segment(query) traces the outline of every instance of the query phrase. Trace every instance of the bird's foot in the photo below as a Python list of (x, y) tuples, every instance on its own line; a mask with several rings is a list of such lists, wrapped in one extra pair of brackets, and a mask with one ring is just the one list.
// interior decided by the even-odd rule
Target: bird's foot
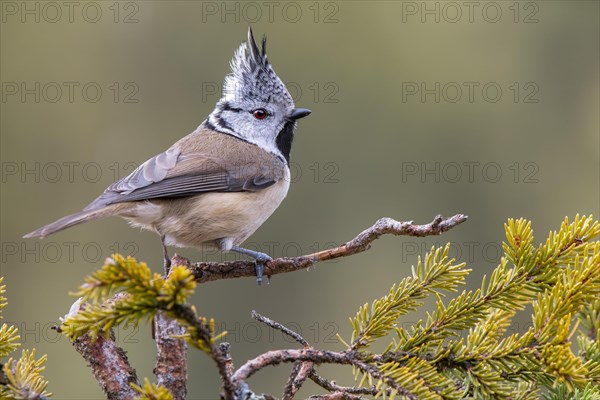
[[(265, 263), (271, 261), (272, 257), (264, 253), (256, 251), (243, 248), (239, 246), (232, 246), (231, 251), (237, 252), (251, 257), (255, 259), (255, 268), (257, 281), (258, 285), (261, 285), (263, 281), (263, 276)], [(268, 283), (270, 283), (270, 278), (268, 278)]]
[[(255, 265), (257, 284), (261, 286), (263, 281), (264, 267), (266, 263), (266, 262), (271, 261), (272, 259), (273, 258), (264, 253), (257, 253), (257, 257), (255, 257)], [(268, 275), (267, 280), (267, 284), (270, 284), (270, 278)]]

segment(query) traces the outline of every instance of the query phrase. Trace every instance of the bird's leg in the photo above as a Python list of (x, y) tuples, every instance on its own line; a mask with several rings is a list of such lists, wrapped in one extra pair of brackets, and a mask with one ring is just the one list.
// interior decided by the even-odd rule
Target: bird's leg
[(166, 245), (165, 242), (165, 235), (161, 235), (161, 241), (163, 250), (164, 266), (165, 273), (165, 277), (169, 275), (171, 264), (171, 260), (168, 254), (168, 250)]
[(255, 259), (256, 267), (256, 273), (257, 283), (261, 286), (263, 279), (264, 266), (267, 261), (271, 261), (272, 257), (264, 253), (251, 250), (240, 247), (233, 245), (230, 250), (239, 253), (249, 256)]

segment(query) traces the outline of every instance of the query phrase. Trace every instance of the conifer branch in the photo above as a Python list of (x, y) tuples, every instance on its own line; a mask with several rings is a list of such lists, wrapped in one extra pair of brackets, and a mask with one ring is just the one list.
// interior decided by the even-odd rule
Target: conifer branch
[[(44, 364), (47, 357), (45, 355), (36, 360), (35, 356), (36, 350), (23, 350), (19, 359), (11, 357), (4, 363), (0, 363), (0, 399), (13, 400), (27, 399), (30, 400), (46, 400), (53, 394), (46, 391), (48, 383), (41, 374), (45, 368)], [(7, 356), (16, 349), (20, 345), (19, 340), (18, 329), (14, 326), (3, 323), (0, 327), (0, 358)], [(0, 277), (0, 319), (2, 319), (2, 309), (8, 305), (7, 300), (3, 295), (5, 292), (6, 287), (2, 284), (4, 277)]]
[[(570, 351), (571, 316), (593, 301), (598, 295), (600, 276), (600, 254), (598, 241), (593, 241), (600, 233), (600, 225), (590, 217), (577, 217), (571, 224), (566, 218), (558, 232), (551, 232), (546, 243), (535, 249), (530, 223), (524, 220), (509, 220), (506, 229), (508, 243), (504, 243), (505, 256), (487, 284), (485, 278), (481, 288), (474, 292), (463, 292), (446, 306), (439, 299), (435, 312), (430, 314), (425, 325), (420, 320), (410, 332), (397, 327), (398, 339), (390, 345), (383, 356), (373, 355), (372, 362), (391, 376), (406, 376), (406, 367), (412, 364), (411, 370), (419, 372), (432, 388), (449, 386), (439, 372), (455, 377), (457, 383), (467, 378), (476, 397), (505, 399), (526, 398), (535, 390), (524, 391), (522, 396), (515, 396), (515, 382), (536, 383), (551, 386), (561, 381), (571, 390), (590, 380), (594, 381), (600, 372), (598, 360), (589, 360), (584, 364)], [(502, 338), (509, 320), (537, 295), (538, 299), (534, 304), (534, 326), (523, 335), (515, 334)], [(471, 331), (467, 338), (450, 341), (446, 339), (469, 327)], [(387, 319), (382, 316), (375, 325), (380, 328), (385, 327)], [(446, 392), (442, 397), (454, 398), (457, 394)], [(393, 316), (393, 306), (384, 315)], [(387, 297), (380, 300), (389, 305), (391, 300)], [(589, 348), (594, 354), (593, 343)], [(580, 338), (585, 349), (585, 340)]]
[[(254, 395), (246, 381), (265, 367), (287, 363), (293, 365), (283, 393), (284, 400), (292, 400), (308, 379), (329, 392), (311, 399), (359, 399), (363, 396), (417, 400), (459, 400), (465, 398), (491, 398), (505, 400), (535, 400), (543, 390), (551, 400), (566, 399), (590, 400), (600, 398), (600, 300), (600, 241), (600, 224), (589, 217), (578, 217), (572, 222), (565, 220), (558, 231), (550, 233), (546, 242), (534, 247), (531, 224), (523, 219), (509, 220), (505, 227), (507, 240), (503, 245), (504, 254), (498, 266), (476, 291), (463, 291), (448, 302), (441, 301), (443, 292), (457, 292), (470, 270), (448, 258), (449, 245), (431, 250), (413, 269), (412, 274), (393, 286), (385, 296), (361, 307), (351, 320), (352, 336), (346, 341), (338, 336), (346, 350), (332, 351), (315, 349), (299, 334), (279, 323), (254, 312), (254, 318), (294, 339), (303, 348), (275, 350), (260, 354), (234, 370), (227, 343), (216, 344), (221, 335), (215, 334), (213, 321), (198, 316), (194, 308), (185, 302), (197, 282), (254, 275), (254, 262), (247, 271), (231, 271), (241, 262), (213, 264), (225, 267), (208, 275), (194, 275), (180, 263), (174, 262), (173, 272), (166, 278), (156, 275), (152, 278), (145, 264), (117, 257), (89, 278), (78, 294), (91, 301), (104, 300), (117, 289), (125, 289), (129, 293), (111, 303), (93, 304), (63, 321), (63, 326), (73, 328), (75, 337), (87, 334), (104, 339), (111, 326), (124, 322), (135, 323), (160, 311), (187, 329), (179, 338), (208, 354), (215, 362), (223, 383), (222, 398), (229, 400), (254, 398), (273, 399), (270, 395)], [(279, 263), (292, 269), (296, 262), (307, 263), (354, 254), (366, 250), (374, 240), (386, 233), (420, 236), (440, 230), (446, 220), (439, 217), (431, 224), (420, 226), (383, 219), (348, 243), (337, 248), (294, 259), (273, 260), (266, 268), (273, 268)], [(323, 364), (348, 365), (354, 370), (356, 386), (341, 386), (317, 374), (317, 367)], [(435, 309), (408, 329), (397, 326), (400, 316), (421, 306), (423, 299), (430, 295), (436, 296)], [(506, 333), (513, 316), (533, 303), (533, 326), (523, 333)], [(169, 400), (174, 396), (164, 385), (152, 385), (146, 381), (143, 388), (136, 385), (133, 389), (147, 398)], [(383, 352), (371, 350), (379, 339), (389, 339)], [(579, 356), (572, 352), (572, 335), (578, 332)]]
[[(185, 365), (185, 345), (178, 340), (183, 337), (196, 347), (212, 355), (215, 361), (219, 361), (215, 342), (218, 338), (214, 333), (214, 323), (197, 317), (192, 308), (184, 303), (196, 286), (190, 271), (180, 266), (172, 268), (170, 273), (166, 278), (152, 273), (145, 263), (139, 263), (134, 259), (116, 255), (108, 259), (102, 268), (87, 278), (76, 295), (82, 296), (63, 320), (58, 330), (73, 339), (77, 349), (91, 365), (97, 380), (110, 399), (114, 363), (108, 362), (101, 363), (98, 371), (94, 370), (94, 360), (101, 359), (96, 353), (106, 351), (105, 357), (117, 358), (121, 362), (124, 373), (131, 375), (124, 352), (113, 342), (111, 326), (125, 322), (136, 325), (143, 319), (157, 316), (159, 337), (157, 343), (159, 351), (156, 370), (159, 382), (160, 391), (167, 390), (178, 399), (186, 397), (187, 369)], [(128, 396), (140, 391), (139, 382), (118, 378), (120, 384), (127, 384), (127, 389), (122, 388), (121, 392)], [(176, 322), (166, 317), (174, 318), (187, 323), (187, 334), (179, 328)], [(106, 297), (120, 289), (126, 289), (106, 301)], [(178, 333), (180, 337), (175, 339), (169, 336)], [(79, 304), (86, 300), (92, 300), (80, 307)], [(128, 383), (134, 383), (138, 389), (131, 387)]]
[[(6, 356), (20, 346), (19, 342), (20, 338), (17, 328), (14, 326), (3, 323), (0, 326), (0, 357)], [(0, 319), (2, 319), (1, 310), (8, 305), (7, 300), (3, 295), (5, 293), (6, 289), (5, 285), (2, 284), (4, 277), (0, 277)], [(0, 367), (0, 379), (3, 374)]]
[[(373, 242), (383, 235), (388, 234), (399, 236), (406, 236), (421, 237), (439, 235), (461, 224), (467, 220), (467, 216), (459, 213), (449, 218), (445, 218), (440, 215), (436, 216), (433, 221), (427, 224), (417, 225), (410, 221), (400, 222), (390, 218), (381, 218), (373, 225), (362, 232), (350, 241), (340, 246), (311, 254), (292, 258), (283, 257), (268, 261), (265, 265), (264, 275), (270, 276), (309, 268), (317, 262), (350, 256), (368, 250)], [(245, 277), (256, 277), (255, 262), (243, 260), (219, 263), (215, 262), (193, 262), (176, 254), (171, 261), (172, 265), (184, 265), (191, 269), (197, 282), (201, 283), (218, 280)]]
[[(83, 358), (92, 370), (94, 377), (109, 400), (128, 400), (138, 398), (137, 392), (131, 385), (140, 385), (135, 369), (131, 366), (124, 350), (116, 344), (114, 332), (112, 327), (102, 335), (97, 335), (97, 331), (88, 329), (84, 331), (79, 330), (75, 327), (71, 333), (64, 330), (72, 326), (64, 325), (52, 327), (58, 332), (73, 338), (73, 345), (75, 349)], [(84, 303), (81, 297), (71, 307), (68, 314), (59, 320), (63, 323), (88, 308), (90, 304)], [(106, 306), (112, 306), (128, 295), (125, 293), (117, 293), (110, 300), (106, 302)]]
[(336, 352), (323, 350), (319, 350), (312, 348), (305, 348), (303, 349), (289, 349), (269, 351), (258, 356), (248, 361), (239, 368), (237, 370), (232, 377), (233, 383), (237, 386), (244, 386), (246, 380), (259, 371), (269, 366), (274, 366), (282, 363), (309, 362), (316, 364), (336, 364), (353, 366), (376, 379), (385, 381), (394, 392), (411, 400), (418, 400), (418, 396), (397, 384), (394, 380), (389, 378), (377, 368), (364, 360), (360, 353), (353, 351)]
[(124, 350), (116, 344), (113, 330), (111, 329), (108, 336), (100, 335), (94, 338), (92, 334), (88, 333), (79, 337), (73, 341), (74, 348), (86, 361), (91, 368), (94, 377), (100, 386), (107, 399), (112, 400), (129, 400), (138, 398), (138, 394), (131, 384), (139, 385), (139, 381), (137, 377), (136, 372), (131, 366)]

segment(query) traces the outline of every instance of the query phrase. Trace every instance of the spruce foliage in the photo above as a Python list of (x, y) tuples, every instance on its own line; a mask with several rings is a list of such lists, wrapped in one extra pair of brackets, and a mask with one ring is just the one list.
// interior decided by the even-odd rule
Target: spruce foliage
[[(20, 359), (10, 358), (4, 365), (0, 364), (0, 399), (13, 400), (29, 400), (44, 399), (52, 395), (46, 391), (48, 383), (41, 374), (44, 370), (44, 364), (46, 360), (45, 355), (36, 360), (35, 355), (35, 348), (31, 351), (23, 350)], [(0, 358), (4, 358), (14, 351), (20, 346), (19, 341), (20, 339), (17, 328), (3, 323), (0, 327)], [(0, 319), (2, 319), (1, 311), (7, 304), (7, 300), (3, 295), (5, 292), (5, 285), (2, 285), (3, 277), (0, 277)]]
[[(468, 270), (447, 259), (448, 245), (442, 250), (433, 248), (423, 263), (420, 259), (412, 276), (403, 280), (386, 296), (362, 307), (351, 321), (353, 329), (351, 347), (362, 352), (362, 356), (383, 373), (385, 377), (377, 379), (358, 370), (354, 371), (361, 385), (374, 383), (383, 397), (394, 397), (397, 391), (392, 383), (425, 400), (478, 398), (483, 399), (538, 399), (544, 391), (550, 399), (582, 398), (590, 399), (600, 395), (598, 331), (600, 326), (600, 244), (597, 240), (600, 225), (590, 217), (576, 217), (572, 223), (565, 219), (559, 231), (551, 232), (543, 244), (534, 247), (531, 223), (523, 219), (509, 220), (505, 225), (507, 242), (503, 243), (504, 256), (489, 278), (484, 278), (480, 288), (474, 291), (463, 291), (448, 302), (443, 302), (440, 291), (456, 291)], [(409, 329), (396, 326), (397, 317), (418, 306), (417, 300), (429, 294), (437, 295), (436, 309)], [(508, 334), (507, 329), (516, 313), (523, 310), (529, 303), (533, 305), (532, 326), (526, 332)], [(383, 354), (371, 354), (368, 347), (377, 339), (390, 341)], [(580, 354), (574, 353), (572, 340), (576, 335)]]
[[(558, 230), (551, 232), (541, 244), (535, 245), (531, 223), (523, 219), (509, 219), (505, 226), (506, 239), (499, 264), (476, 290), (461, 290), (470, 271), (464, 264), (449, 258), (450, 245), (433, 249), (413, 267), (412, 274), (396, 284), (382, 297), (362, 306), (350, 320), (352, 335), (346, 339), (338, 337), (344, 349), (338, 354), (349, 359), (354, 368), (356, 386), (353, 393), (359, 393), (361, 388), (377, 397), (434, 400), (485, 399), (600, 400), (600, 224), (591, 217), (577, 217), (572, 221), (565, 219)], [(214, 321), (197, 315), (195, 308), (186, 302), (197, 286), (192, 273), (185, 266), (174, 266), (167, 277), (152, 273), (146, 264), (129, 257), (114, 255), (97, 271), (88, 277), (75, 295), (81, 298), (62, 322), (61, 331), (72, 340), (87, 334), (94, 338), (103, 335), (108, 338), (112, 327), (121, 324), (136, 324), (151, 319), (160, 309), (186, 327), (185, 341), (215, 358), (217, 343), (225, 333), (216, 333)], [(39, 399), (49, 396), (45, 391), (47, 384), (40, 375), (46, 357), (35, 360), (35, 352), (24, 351), (20, 360), (10, 359), (2, 368), (7, 381), (0, 386), (0, 396), (7, 399)], [(398, 326), (399, 317), (419, 309), (428, 296), (435, 298), (435, 308), (411, 327)], [(0, 356), (5, 356), (16, 349), (19, 339), (15, 328), (3, 324), (0, 329)], [(165, 389), (146, 380), (142, 386), (134, 386), (141, 399), (169, 400), (173, 396)], [(516, 315), (530, 306), (531, 326), (523, 332), (513, 332), (509, 329)], [(0, 296), (0, 309), (6, 305), (4, 298)]]

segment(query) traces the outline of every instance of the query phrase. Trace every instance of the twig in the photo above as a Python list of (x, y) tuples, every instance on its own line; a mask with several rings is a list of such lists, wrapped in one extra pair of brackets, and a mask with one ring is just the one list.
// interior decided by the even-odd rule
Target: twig
[(157, 350), (157, 357), (154, 372), (157, 377), (157, 383), (165, 387), (173, 396), (173, 400), (184, 400), (187, 396), (187, 343), (183, 340), (172, 337), (185, 334), (185, 329), (178, 324), (176, 320), (169, 318), (163, 310), (157, 312), (154, 318), (155, 334), (155, 338)]
[[(388, 234), (418, 237), (438, 235), (466, 221), (468, 217), (460, 213), (448, 218), (444, 218), (440, 215), (436, 216), (431, 223), (422, 225), (414, 225), (412, 221), (400, 222), (390, 218), (382, 218), (369, 228), (362, 232), (352, 240), (338, 247), (307, 255), (291, 258), (284, 257), (268, 261), (265, 266), (264, 274), (270, 276), (299, 270), (311, 267), (314, 263), (348, 256), (368, 250), (373, 242), (383, 235)], [(235, 261), (218, 263), (212, 262), (201, 262), (193, 263), (183, 257), (176, 255), (172, 259), (172, 265), (187, 265), (193, 272), (197, 281), (201, 283), (225, 279), (256, 276), (254, 261)]]
[[(312, 362), (295, 362), (287, 382), (284, 388), (283, 400), (292, 400), (296, 394), (306, 380), (313, 367)], [(306, 348), (309, 348), (309, 343), (299, 334), (279, 323), (252, 310), (251, 314), (254, 319), (282, 332), (296, 341)]]
[(362, 361), (359, 354), (353, 351), (337, 352), (305, 348), (300, 350), (292, 349), (269, 351), (258, 356), (253, 359), (248, 361), (235, 372), (232, 378), (234, 385), (241, 386), (245, 384), (245, 381), (258, 371), (268, 366), (272, 366), (284, 363), (292, 363), (300, 361), (307, 361), (317, 364), (333, 364), (352, 365), (358, 368), (364, 373), (370, 374), (373, 378), (384, 380), (386, 384), (396, 390), (398, 394), (412, 400), (418, 399), (415, 395), (399, 385), (393, 380), (387, 377), (374, 366)]
[(230, 353), (230, 343), (226, 342), (223, 342), (219, 344), (219, 352), (220, 350), (222, 356), (225, 361), (226, 372), (228, 377), (228, 381), (230, 381), (232, 376), (234, 372), (234, 367), (233, 360)]
[(348, 392), (335, 392), (327, 394), (311, 396), (308, 400), (359, 400), (363, 399), (363, 397), (359, 395), (355, 395), (347, 393)]
[(303, 361), (305, 362), (298, 362), (294, 363), (294, 366), (286, 384), (284, 388), (284, 394), (282, 400), (292, 400), (301, 387), (307, 379), (310, 373), (313, 368), (313, 362)]
[[(334, 382), (330, 381), (316, 373), (316, 370), (313, 368), (308, 377), (315, 383), (325, 389), (331, 392), (336, 393), (346, 393), (356, 395), (369, 395), (376, 396), (380, 391), (375, 386), (367, 387), (348, 387), (339, 385)], [(391, 390), (388, 388), (386, 388), (386, 394), (390, 395)]]
[(290, 337), (305, 347), (309, 347), (309, 343), (299, 334), (295, 332), (281, 324), (273, 320), (258, 313), (254, 309), (251, 312), (252, 317), (258, 321), (264, 323), (269, 326), (282, 332)]

